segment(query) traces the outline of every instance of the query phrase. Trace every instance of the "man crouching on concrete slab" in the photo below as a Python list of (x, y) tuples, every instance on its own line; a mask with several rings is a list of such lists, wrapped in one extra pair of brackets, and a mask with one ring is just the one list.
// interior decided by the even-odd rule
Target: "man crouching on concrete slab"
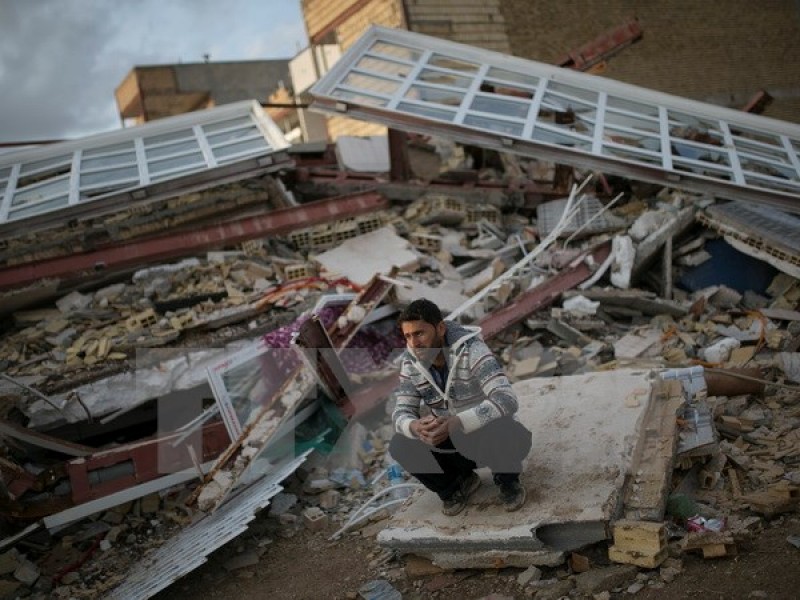
[[(390, 443), (389, 452), (395, 460), (443, 501), (442, 513), (451, 517), (463, 511), (471, 494), (480, 486), (480, 479), (473, 469), (488, 466), (499, 489), (500, 500), (507, 512), (517, 510), (525, 503), (526, 492), (519, 478), (523, 461), (531, 447), (531, 432), (516, 419), (517, 399), (499, 362), (483, 340), (478, 327), (463, 326), (455, 322), (443, 320), (439, 307), (428, 299), (418, 299), (407, 306), (398, 319), (407, 347), (403, 355), (395, 408), (392, 417), (396, 433)], [(431, 414), (420, 415), (424, 404)]]

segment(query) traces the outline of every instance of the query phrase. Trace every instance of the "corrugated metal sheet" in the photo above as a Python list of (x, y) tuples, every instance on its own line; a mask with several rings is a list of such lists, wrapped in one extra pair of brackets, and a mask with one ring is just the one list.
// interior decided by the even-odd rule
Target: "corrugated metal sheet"
[(279, 484), (303, 463), (312, 450), (308, 450), (231, 498), (214, 512), (182, 530), (163, 545), (144, 557), (130, 572), (123, 583), (106, 596), (110, 600), (145, 600), (166, 588), (180, 578), (205, 563), (209, 554), (246, 531), (249, 523), (255, 518), (256, 513), (267, 506), (271, 500), (282, 488)]

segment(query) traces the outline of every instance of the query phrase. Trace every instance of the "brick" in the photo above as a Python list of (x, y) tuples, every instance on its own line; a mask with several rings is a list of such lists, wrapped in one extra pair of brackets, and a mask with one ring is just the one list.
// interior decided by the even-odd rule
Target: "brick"
[(614, 532), (613, 537), (615, 546), (620, 550), (639, 551), (645, 553), (656, 553), (665, 547), (667, 543), (666, 530), (663, 523), (646, 521), (620, 520), (614, 524)]
[(327, 527), (328, 523), (328, 517), (322, 510), (317, 507), (309, 507), (303, 511), (303, 521), (307, 529), (314, 531), (318, 531)]
[(612, 545), (608, 550), (608, 556), (611, 561), (628, 565), (633, 565), (645, 568), (657, 568), (669, 555), (667, 547), (655, 552), (644, 552), (633, 550), (622, 549)]

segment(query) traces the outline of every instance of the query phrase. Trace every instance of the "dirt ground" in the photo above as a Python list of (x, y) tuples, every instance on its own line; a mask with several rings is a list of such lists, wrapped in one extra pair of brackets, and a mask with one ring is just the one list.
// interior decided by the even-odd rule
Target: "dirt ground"
[[(205, 565), (191, 573), (157, 596), (157, 600), (175, 600), (187, 598), (210, 598), (222, 600), (238, 600), (242, 598), (262, 598), (296, 600), (361, 599), (358, 592), (362, 585), (373, 579), (388, 579), (405, 599), (477, 600), (494, 594), (493, 599), (559, 598), (546, 590), (536, 592), (535, 586), (521, 587), (516, 580), (522, 569), (454, 571), (411, 579), (404, 569), (404, 557), (397, 558), (377, 546), (374, 537), (363, 535), (363, 530), (334, 541), (328, 539), (337, 526), (315, 532), (303, 530), (288, 538), (278, 536), (277, 519), (260, 515), (244, 535), (213, 554)], [(639, 569), (639, 577), (645, 587), (633, 595), (627, 591), (628, 585), (637, 583), (635, 578), (622, 590), (611, 593), (607, 598), (634, 598), (638, 600), (721, 599), (753, 599), (788, 600), (800, 597), (800, 550), (787, 541), (787, 536), (800, 534), (800, 515), (790, 514), (764, 524), (763, 530), (739, 544), (737, 556), (704, 560), (700, 555), (686, 554), (680, 557), (683, 569), (670, 583), (663, 583), (658, 570)], [(231, 558), (254, 550), (263, 552), (255, 566), (229, 571), (224, 566)], [(609, 565), (603, 544), (580, 551), (590, 559), (592, 569)], [(555, 568), (543, 568), (543, 579), (570, 577), (567, 565)]]

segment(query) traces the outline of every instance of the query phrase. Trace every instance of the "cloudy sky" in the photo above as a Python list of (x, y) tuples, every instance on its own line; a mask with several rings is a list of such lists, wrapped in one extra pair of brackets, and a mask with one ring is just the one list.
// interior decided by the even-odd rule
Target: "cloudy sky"
[(134, 65), (202, 62), (204, 53), (213, 61), (290, 58), (308, 44), (300, 9), (300, 0), (0, 0), (0, 142), (72, 138), (115, 129), (121, 127), (113, 92)]

